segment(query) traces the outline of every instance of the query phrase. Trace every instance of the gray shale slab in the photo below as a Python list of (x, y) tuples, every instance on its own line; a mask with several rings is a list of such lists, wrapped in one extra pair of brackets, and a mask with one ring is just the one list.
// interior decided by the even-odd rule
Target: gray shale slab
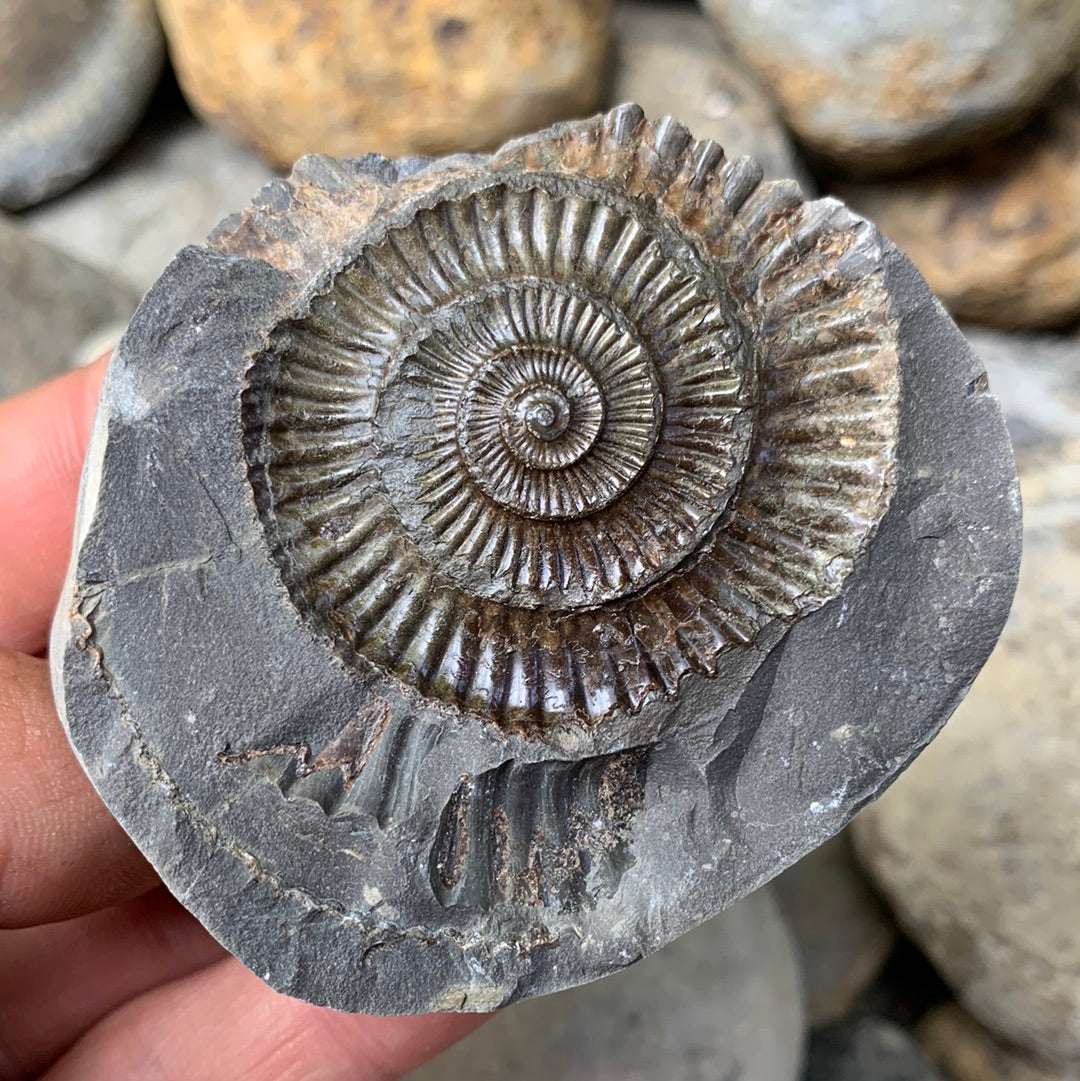
[(70, 574), (53, 630), (54, 689), (75, 748), (101, 795), (174, 892), (220, 940), (278, 990), (341, 1009), (385, 1013), (490, 1009), (623, 969), (743, 897), (833, 834), (895, 778), (945, 722), (994, 644), (1010, 603), (1018, 563), (1019, 499), (1005, 428), (977, 360), (906, 258), (834, 199), (805, 203), (796, 184), (772, 181), (672, 122), (625, 107), (513, 142), (494, 155), (440, 161), (306, 158), (200, 246), (184, 249), (148, 294), (114, 356), (88, 456)]

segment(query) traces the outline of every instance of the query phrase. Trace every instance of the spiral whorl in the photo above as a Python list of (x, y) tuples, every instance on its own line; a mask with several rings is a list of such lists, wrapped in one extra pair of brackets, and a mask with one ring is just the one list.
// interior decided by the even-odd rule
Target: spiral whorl
[(350, 658), (394, 674), (422, 695), (520, 732), (541, 737), (559, 722), (590, 724), (677, 691), (687, 671), (711, 675), (720, 652), (749, 642), (770, 619), (793, 620), (835, 594), (887, 505), (897, 422), (897, 347), (877, 274), (861, 275), (859, 250), (866, 232), (835, 203), (804, 204), (790, 185), (764, 185), (748, 162), (727, 163), (713, 143), (695, 143), (670, 120), (649, 125), (630, 108), (519, 141), (491, 159), (465, 159), (390, 183), (354, 258), (317, 286), (252, 369), (248, 398), (250, 474), (276, 559), (296, 607)]

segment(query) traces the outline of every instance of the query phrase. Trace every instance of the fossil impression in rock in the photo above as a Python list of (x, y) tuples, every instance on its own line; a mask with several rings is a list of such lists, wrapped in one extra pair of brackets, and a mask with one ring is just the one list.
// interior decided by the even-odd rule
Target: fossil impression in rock
[(994, 643), (1011, 597), (1018, 555), (1018, 497), (1005, 431), (979, 365), (907, 259), (835, 199), (805, 203), (795, 183), (762, 181), (759, 167), (627, 106), (512, 142), (492, 155), (429, 160), (307, 158), (215, 231), (206, 247), (185, 249), (147, 296), (113, 360), (87, 465), (70, 580), (54, 627), (54, 679), (72, 741), (103, 797), (170, 886), (215, 935), (277, 989), (338, 1008), (380, 1012), (487, 1009), (593, 978), (631, 963), (751, 890), (842, 827), (940, 728)]

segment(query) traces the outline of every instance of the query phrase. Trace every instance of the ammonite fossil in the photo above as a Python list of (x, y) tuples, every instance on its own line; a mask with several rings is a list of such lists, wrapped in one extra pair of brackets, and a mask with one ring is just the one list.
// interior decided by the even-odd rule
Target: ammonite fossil
[(1005, 432), (976, 360), (906, 259), (836, 200), (806, 202), (793, 182), (763, 182), (759, 167), (630, 106), (512, 142), (488, 158), (304, 160), (216, 231), (207, 247), (184, 250), (144, 301), (113, 361), (87, 469), (72, 580), (56, 623), (54, 672), (72, 739), (103, 796), (173, 889), (226, 945), (279, 989), (340, 1008), (390, 1012), (489, 1008), (595, 977), (634, 961), (758, 885), (835, 831), (892, 778), (940, 726), (992, 646), (1008, 606), (1017, 564), (1018, 501)]

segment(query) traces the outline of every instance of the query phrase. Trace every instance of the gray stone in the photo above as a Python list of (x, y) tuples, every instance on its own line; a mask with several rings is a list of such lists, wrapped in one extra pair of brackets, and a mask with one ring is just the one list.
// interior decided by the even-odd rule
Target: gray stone
[(814, 850), (775, 880), (775, 891), (798, 946), (806, 981), (808, 1015), (812, 1025), (824, 1025), (838, 1020), (848, 1014), (860, 995), (880, 972), (899, 937), (895, 923), (874, 891), (851, 851), (850, 838), (846, 831)]
[(998, 648), (944, 734), (894, 788), (855, 822), (860, 854), (895, 907), (899, 917), (973, 1015), (991, 1029), (1032, 1052), (1060, 1061), (1080, 1059), (1080, 899), (1076, 886), (1080, 878), (1080, 744), (1076, 737), (1077, 676), (1080, 666), (1080, 391), (1077, 381), (1077, 343), (1015, 336), (1009, 357), (1006, 336), (979, 335), (974, 342), (988, 363), (992, 385), (1001, 373), (1002, 403), (1024, 442), (1018, 459), (1025, 507), (1024, 558), (1013, 608)]
[(178, 250), (188, 244), (201, 242), (216, 223), (244, 202), (275, 173), (252, 151), (241, 147), (193, 119), (189, 114), (172, 112), (147, 125), (117, 157), (88, 182), (66, 196), (23, 213), (21, 220), (32, 234), (83, 261), (127, 281), (142, 293), (153, 283)]
[(917, 1034), (925, 1053), (950, 1081), (1080, 1081), (1080, 1061), (1071, 1064), (1038, 1059), (1001, 1040), (954, 1003), (938, 1006), (919, 1023)]
[(1034, 7), (1026, 0), (984, 0), (976, 5), (925, 0), (863, 0), (859, 4), (821, 3), (811, 0), (701, 0), (731, 45), (772, 91), (787, 121), (806, 144), (838, 169), (853, 173), (894, 173), (938, 157), (972, 149), (977, 142), (1019, 127), (1075, 63), (1080, 35), (1080, 6), (1072, 0), (1048, 0)]
[(591, 985), (534, 1000), (507, 1009), (473, 1035), (409, 1077), (409, 1081), (603, 1081), (699, 1081), (704, 1078), (728, 1081), (796, 1081), (803, 1058), (804, 1027), (798, 967), (786, 927), (767, 891), (762, 889), (634, 967)]
[(152, 0), (8, 0), (0, 6), (0, 208), (18, 210), (64, 191), (90, 174), (122, 144), (141, 117), (162, 70), (164, 54), (163, 40)]
[(942, 1081), (941, 1077), (923, 1056), (911, 1035), (899, 1026), (881, 1018), (862, 1017), (816, 1030), (811, 1037), (804, 1081)]
[(170, 265), (137, 312), (110, 366), (81, 499), (73, 566), (53, 630), (54, 688), (75, 748), (97, 788), (172, 889), (222, 941), (277, 989), (344, 1009), (372, 1011), (487, 1010), (620, 970), (729, 906), (835, 833), (933, 738), (992, 647), (1011, 598), (1019, 551), (1018, 495), (1004, 425), (977, 361), (906, 258), (834, 199), (805, 204), (795, 184), (761, 181), (761, 170), (631, 107), (514, 141), (491, 158), (308, 160)]
[(649, 116), (676, 115), (699, 138), (710, 138), (723, 147), (728, 157), (751, 156), (761, 164), (767, 178), (796, 178), (808, 193), (815, 189), (766, 93), (733, 57), (723, 52), (713, 25), (695, 8), (657, 0), (619, 0), (611, 14), (616, 65), (609, 97), (610, 103), (637, 102)]
[(0, 360), (0, 397), (11, 395), (51, 378), (80, 361), (93, 358), (86, 356), (89, 341), (99, 341), (103, 348), (115, 343), (138, 303), (138, 295), (103, 274), (72, 259), (27, 235), (17, 224), (0, 218), (0, 324), (4, 331)]
[(1031, 454), (1052, 452), (1080, 440), (1080, 338), (1054, 334), (1004, 333), (973, 327), (963, 327), (965, 336), (986, 367), (994, 393), (1001, 404), (1014, 451), (1025, 461)]

